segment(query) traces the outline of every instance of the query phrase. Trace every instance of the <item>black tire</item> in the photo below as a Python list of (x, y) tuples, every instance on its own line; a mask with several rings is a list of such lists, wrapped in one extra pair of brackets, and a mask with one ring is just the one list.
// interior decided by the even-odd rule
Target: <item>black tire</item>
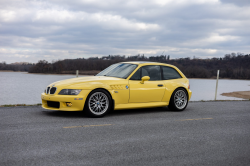
[(176, 111), (182, 111), (187, 107), (188, 103), (188, 96), (187, 91), (183, 88), (177, 88), (172, 94), (169, 104), (168, 108), (171, 110)]
[(99, 118), (105, 116), (112, 108), (112, 99), (109, 93), (102, 89), (98, 89), (93, 91), (88, 95), (88, 96), (85, 102), (84, 112), (88, 115), (92, 117)]

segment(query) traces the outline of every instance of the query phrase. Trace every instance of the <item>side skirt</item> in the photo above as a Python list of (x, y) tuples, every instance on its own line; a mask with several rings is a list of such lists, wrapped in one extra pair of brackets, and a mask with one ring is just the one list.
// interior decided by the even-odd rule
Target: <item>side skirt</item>
[(127, 109), (131, 109), (144, 108), (157, 107), (161, 107), (168, 106), (169, 102), (150, 102), (148, 103), (133, 103), (123, 104), (119, 104), (115, 105), (114, 110)]

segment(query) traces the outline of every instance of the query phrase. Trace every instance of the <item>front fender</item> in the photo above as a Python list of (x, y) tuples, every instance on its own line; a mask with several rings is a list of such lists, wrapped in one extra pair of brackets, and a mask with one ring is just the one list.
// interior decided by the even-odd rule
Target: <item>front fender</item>
[(75, 85), (71, 85), (67, 87), (70, 89), (79, 89), (92, 90), (96, 89), (101, 88), (109, 90), (112, 90), (112, 88), (108, 85), (101, 82), (89, 82), (87, 83), (83, 83)]

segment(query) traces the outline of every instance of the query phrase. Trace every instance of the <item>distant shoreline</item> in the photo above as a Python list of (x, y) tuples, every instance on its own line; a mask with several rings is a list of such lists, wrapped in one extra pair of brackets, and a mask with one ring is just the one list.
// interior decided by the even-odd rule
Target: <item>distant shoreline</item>
[[(0, 70), (0, 72), (24, 72), (28, 74), (32, 74), (47, 75), (76, 75), (76, 72), (70, 71), (64, 71), (61, 73), (31, 73), (24, 71), (20, 71), (4, 70)], [(102, 71), (92, 70), (94, 71), (90, 70), (92, 71), (79, 71), (79, 76), (93, 76), (99, 73), (100, 72)], [(248, 79), (239, 79), (223, 78), (219, 78), (219, 80), (250, 80)], [(210, 79), (215, 80), (216, 78), (217, 77), (205, 78), (192, 78), (186, 77), (189, 79)]]
[[(76, 72), (72, 71), (63, 71), (60, 73), (30, 73), (26, 71), (21, 71), (5, 70), (0, 70), (0, 72), (24, 72), (28, 74), (34, 74), (49, 75), (76, 75)], [(99, 73), (100, 72), (102, 71), (92, 70), (94, 71), (79, 71), (79, 75), (95, 75)]]
[(7, 70), (0, 70), (0, 72), (28, 72), (26, 71), (19, 71)]

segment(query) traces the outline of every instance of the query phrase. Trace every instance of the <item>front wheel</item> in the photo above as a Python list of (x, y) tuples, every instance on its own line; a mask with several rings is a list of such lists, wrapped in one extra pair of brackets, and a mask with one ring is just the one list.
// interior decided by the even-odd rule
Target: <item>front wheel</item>
[(170, 101), (169, 106), (168, 106), (170, 110), (178, 111), (182, 111), (187, 107), (188, 101), (188, 97), (187, 93), (184, 89), (180, 88), (179, 88), (175, 90), (172, 95)]
[(86, 101), (85, 105), (85, 109), (89, 116), (90, 115), (92, 117), (102, 117), (108, 113), (111, 108), (111, 98), (109, 94), (104, 90), (99, 89), (101, 90), (95, 90), (89, 94), (89, 95)]

